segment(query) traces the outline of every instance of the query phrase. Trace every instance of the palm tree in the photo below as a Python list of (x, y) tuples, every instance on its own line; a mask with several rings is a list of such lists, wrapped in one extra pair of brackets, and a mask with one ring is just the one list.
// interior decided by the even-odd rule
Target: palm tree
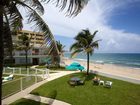
[(59, 53), (59, 55), (57, 55), (55, 51), (54, 52), (55, 48), (54, 46), (50, 51), (49, 49), (48, 55), (52, 56), (51, 57), (51, 61), (53, 61), (51, 63), (60, 67), (60, 63), (61, 57), (62, 57), (64, 52), (64, 47), (66, 47), (59, 42), (61, 41), (56, 41), (56, 43)]
[(32, 44), (31, 46), (30, 43), (31, 38), (30, 38), (26, 35), (24, 34), (18, 37), (19, 39), (15, 46), (15, 49), (20, 51), (24, 50), (25, 52), (26, 65), (26, 69), (27, 71), (28, 57), (28, 51), (32, 48)]
[(65, 45), (61, 44), (60, 41), (56, 41), (57, 47), (59, 51), (58, 62), (60, 68), (60, 62), (61, 64), (62, 57), (64, 53), (64, 49)]
[[(22, 21), (23, 19), (21, 11), (19, 11), (19, 8), (23, 7), (23, 9), (25, 9), (27, 14), (28, 22), (31, 23), (31, 22), (34, 24), (35, 28), (42, 32), (45, 36), (47, 44), (51, 49), (52, 46), (56, 47), (56, 52), (59, 53), (53, 35), (50, 30), (48, 26), (43, 20), (40, 15), (43, 15), (44, 13), (44, 9), (41, 3), (52, 3), (56, 5), (56, 7), (59, 7), (61, 11), (62, 10), (67, 9), (67, 16), (75, 16), (79, 13), (80, 13), (84, 6), (87, 4), (88, 0), (0, 0), (0, 97), (1, 99), (2, 87), (2, 81), (3, 65), (4, 57), (3, 59), (4, 51), (4, 41), (3, 39), (7, 32), (8, 33), (9, 33), (7, 37), (8, 37), (7, 39), (11, 40), (11, 36), (10, 32), (13, 31), (17, 31), (22, 29), (23, 25)], [(8, 26), (7, 28), (9, 30), (5, 32), (3, 31), (4, 27), (4, 23)], [(0, 103), (1, 105), (1, 100)]]
[(87, 76), (89, 73), (89, 56), (93, 54), (95, 48), (98, 48), (98, 41), (100, 40), (94, 40), (95, 36), (98, 31), (95, 31), (92, 35), (91, 32), (87, 29), (85, 30), (83, 30), (80, 32), (78, 34), (74, 39), (77, 41), (73, 44), (72, 45), (70, 48), (70, 51), (73, 51), (71, 55), (72, 57), (81, 52), (83, 52), (87, 54)]

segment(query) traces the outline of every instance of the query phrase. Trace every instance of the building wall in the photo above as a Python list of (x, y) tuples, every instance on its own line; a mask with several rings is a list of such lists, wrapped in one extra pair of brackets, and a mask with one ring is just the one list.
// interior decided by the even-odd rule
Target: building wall
[(15, 38), (13, 39), (18, 40), (18, 37), (24, 34), (28, 36), (30, 39), (31, 37), (31, 44), (37, 46), (43, 45), (44, 43), (44, 35), (42, 33), (29, 31), (25, 30), (24, 30), (17, 32)]
[[(38, 58), (38, 64), (45, 63), (43, 59), (47, 58), (47, 55), (45, 54), (47, 50), (47, 48), (42, 46), (45, 44), (44, 41), (44, 35), (41, 33), (33, 32), (24, 30), (19, 32), (18, 32), (14, 35), (13, 36), (13, 41), (15, 44), (17, 40), (18, 42), (18, 37), (21, 35), (26, 34), (30, 39), (31, 37), (31, 43), (29, 43), (33, 46), (28, 52), (28, 63), (31, 64), (35, 63), (35, 62)], [(14, 53), (15, 63), (18, 64), (25, 64), (25, 51), (19, 51), (15, 50)]]

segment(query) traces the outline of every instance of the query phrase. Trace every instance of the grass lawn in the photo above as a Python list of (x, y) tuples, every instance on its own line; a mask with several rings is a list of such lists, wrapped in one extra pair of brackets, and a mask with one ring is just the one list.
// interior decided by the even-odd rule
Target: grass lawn
[(23, 99), (18, 100), (15, 102), (9, 105), (48, 105), (46, 104), (45, 104), (31, 100), (22, 98)]
[(102, 85), (98, 86), (92, 84), (92, 80), (91, 80), (94, 76), (95, 75), (91, 74), (87, 77), (86, 76), (86, 81), (84, 85), (77, 86), (73, 87), (68, 84), (67, 81), (73, 76), (77, 76), (82, 78), (85, 77), (85, 73), (77, 73), (69, 75), (54, 80), (47, 83), (32, 91), (31, 93), (34, 94), (40, 94), (38, 95), (49, 97), (67, 102), (73, 105), (140, 105), (140, 85), (134, 84), (127, 82), (119, 80), (109, 78), (100, 76), (101, 79), (106, 81), (107, 80), (111, 81), (113, 82), (112, 87), (111, 89), (103, 87)]

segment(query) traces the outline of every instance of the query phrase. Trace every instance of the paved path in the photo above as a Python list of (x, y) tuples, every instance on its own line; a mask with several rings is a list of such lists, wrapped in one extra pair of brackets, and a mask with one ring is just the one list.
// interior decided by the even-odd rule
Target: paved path
[(94, 70), (92, 70), (93, 74), (95, 72), (100, 75), (112, 78), (125, 81), (137, 84), (140, 84), (140, 79), (137, 79), (126, 76), (122, 75), (110, 74), (112, 73), (98, 71)]
[(24, 98), (36, 101), (47, 104), (52, 105), (71, 105), (71, 104), (64, 102), (54, 99), (44, 97), (40, 96), (32, 95), (33, 94), (29, 94), (24, 97)]
[(50, 77), (45, 80), (35, 84), (28, 88), (27, 88), (24, 90), (9, 97), (2, 100), (2, 105), (7, 105), (13, 102), (14, 102), (19, 99), (22, 98), (27, 95), (33, 90), (38, 87), (47, 82), (58, 78), (72, 73), (76, 72), (78, 71), (61, 71), (60, 73), (60, 71), (57, 73), (53, 73), (49, 75)]
[(30, 68), (35, 68), (39, 65), (33, 65), (35, 66), (31, 66)]

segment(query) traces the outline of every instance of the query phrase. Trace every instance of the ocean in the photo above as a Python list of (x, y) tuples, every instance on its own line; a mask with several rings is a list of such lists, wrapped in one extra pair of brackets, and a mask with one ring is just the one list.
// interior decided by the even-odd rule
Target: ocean
[[(136, 53), (95, 53), (91, 56), (90, 57), (90, 62), (102, 64), (111, 64), (123, 66), (136, 68), (140, 68), (140, 54)], [(81, 53), (77, 55), (74, 59), (81, 60), (85, 60), (86, 62), (87, 56), (86, 58), (86, 54)], [(70, 58), (70, 54), (71, 53), (68, 52), (64, 53), (64, 57)]]

